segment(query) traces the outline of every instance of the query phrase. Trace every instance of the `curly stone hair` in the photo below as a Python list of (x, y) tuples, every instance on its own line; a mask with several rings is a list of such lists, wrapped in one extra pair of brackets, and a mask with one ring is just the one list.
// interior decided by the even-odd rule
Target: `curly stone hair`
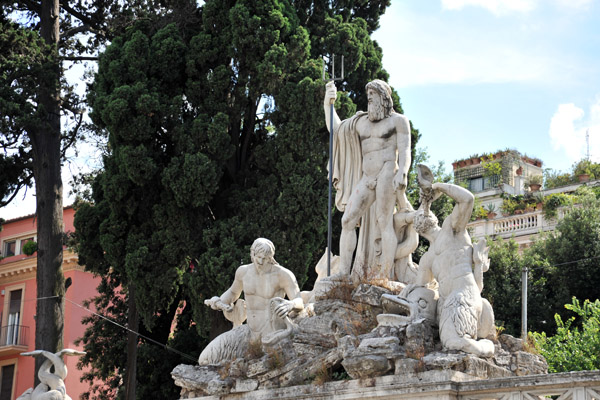
[(420, 212), (415, 216), (413, 226), (417, 233), (422, 234), (427, 232), (436, 226), (438, 226), (438, 220), (436, 216), (432, 213), (430, 213), (426, 216), (423, 212)]
[(253, 243), (251, 247), (251, 258), (253, 259), (256, 254), (261, 254), (267, 257), (271, 264), (278, 264), (274, 258), (275, 251), (275, 247), (273, 243), (269, 240), (265, 238), (257, 238)]

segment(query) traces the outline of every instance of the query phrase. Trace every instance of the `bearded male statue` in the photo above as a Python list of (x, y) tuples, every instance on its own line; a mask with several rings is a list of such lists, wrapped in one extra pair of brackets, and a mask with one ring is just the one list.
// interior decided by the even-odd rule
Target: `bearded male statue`
[[(356, 248), (353, 275), (374, 279), (392, 279), (395, 255), (398, 241), (394, 228), (393, 214), (397, 201), (399, 209), (405, 209), (408, 204), (405, 194), (408, 170), (410, 165), (410, 126), (407, 118), (393, 110), (392, 91), (388, 84), (380, 80), (374, 80), (366, 85), (368, 100), (368, 112), (360, 112), (342, 122), (334, 110), (332, 121), (330, 115), (330, 108), (336, 98), (336, 88), (333, 82), (327, 83), (324, 101), (325, 118), (328, 130), (333, 123), (333, 184), (336, 189), (336, 207), (343, 212), (340, 242), (340, 275), (349, 275), (352, 268), (352, 257)], [(354, 230), (360, 222), (359, 238)]]

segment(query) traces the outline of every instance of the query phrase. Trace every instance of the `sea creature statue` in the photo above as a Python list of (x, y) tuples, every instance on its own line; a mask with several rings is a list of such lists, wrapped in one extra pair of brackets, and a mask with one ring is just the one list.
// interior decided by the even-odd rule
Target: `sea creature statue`
[(47, 358), (41, 366), (38, 372), (38, 377), (40, 382), (35, 389), (31, 388), (27, 389), (17, 400), (72, 400), (70, 396), (66, 393), (66, 389), (64, 381), (68, 372), (66, 366), (61, 357), (64, 355), (84, 355), (85, 352), (69, 349), (64, 349), (56, 353), (52, 353), (44, 350), (35, 350), (30, 352), (20, 353), (24, 356), (37, 356), (41, 355)]
[[(425, 165), (418, 165), (418, 180), (421, 191), (421, 208), (412, 214), (415, 230), (429, 241), (430, 246), (419, 262), (419, 272), (415, 282), (417, 286), (423, 286), (435, 280), (439, 283), (438, 319), (440, 339), (444, 347), (449, 350), (460, 350), (483, 357), (488, 357), (494, 354), (494, 344), (486, 338), (494, 334), (494, 319), (492, 307), (489, 302), (481, 297), (481, 291), (483, 287), (483, 272), (489, 268), (487, 244), (483, 239), (474, 246), (466, 229), (473, 209), (474, 197), (468, 190), (456, 185), (438, 182), (433, 183), (433, 174)], [(436, 218), (430, 211), (430, 204), (442, 194), (446, 194), (457, 202), (453, 210), (440, 227)], [(399, 296), (407, 298), (415, 286), (409, 284)]]
[(433, 325), (436, 324), (436, 316), (438, 296), (437, 291), (426, 287), (410, 285), (412, 289), (404, 291), (408, 293), (407, 297), (402, 297), (398, 295), (386, 294), (382, 295), (381, 299), (381, 303), (384, 313), (377, 316), (377, 319), (380, 326), (404, 326), (414, 322), (426, 320)]

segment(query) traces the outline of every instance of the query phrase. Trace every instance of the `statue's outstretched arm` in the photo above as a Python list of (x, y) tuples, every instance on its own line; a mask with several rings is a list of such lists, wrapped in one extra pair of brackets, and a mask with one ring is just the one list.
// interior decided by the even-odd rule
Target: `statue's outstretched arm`
[(229, 312), (233, 311), (233, 303), (240, 297), (243, 290), (243, 277), (245, 273), (247, 266), (242, 266), (237, 269), (235, 276), (234, 281), (229, 289), (224, 293), (220, 296), (215, 296), (210, 299), (205, 300), (204, 303), (210, 307), (215, 310), (219, 310), (225, 312)]

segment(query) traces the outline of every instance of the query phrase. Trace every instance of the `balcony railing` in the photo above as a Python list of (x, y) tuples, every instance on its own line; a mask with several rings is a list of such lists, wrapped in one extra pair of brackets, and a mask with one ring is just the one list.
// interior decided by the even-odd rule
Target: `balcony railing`
[(0, 337), (0, 348), (7, 346), (28, 346), (29, 331), (29, 327), (21, 325), (8, 325), (1, 328)]
[(493, 222), (493, 234), (513, 233), (541, 228), (542, 215), (539, 213), (530, 213), (522, 215), (517, 215), (501, 219)]
[(553, 230), (556, 226), (559, 220), (561, 220), (570, 208), (564, 207), (557, 210), (557, 217), (552, 219), (546, 219), (541, 211), (535, 211), (523, 214), (496, 218), (491, 220), (477, 220), (470, 223), (467, 226), (471, 232), (472, 237), (480, 239), (487, 236), (509, 238), (514, 235), (516, 237), (528, 235), (534, 235), (543, 231)]

